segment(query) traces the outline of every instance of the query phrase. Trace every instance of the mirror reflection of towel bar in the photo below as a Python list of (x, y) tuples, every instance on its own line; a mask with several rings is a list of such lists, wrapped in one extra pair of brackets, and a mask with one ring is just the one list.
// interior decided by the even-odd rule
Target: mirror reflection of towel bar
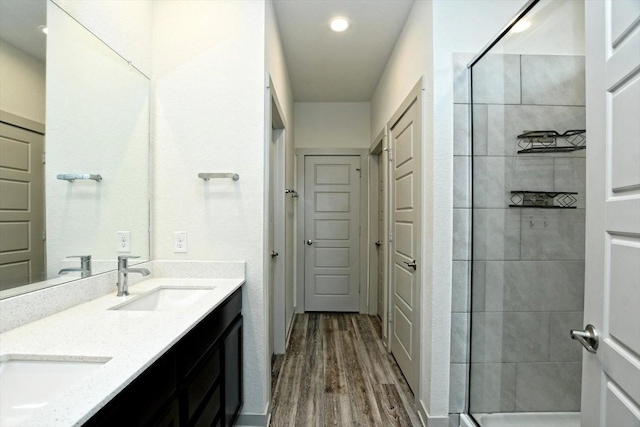
[(57, 177), (58, 180), (66, 180), (70, 182), (72, 182), (76, 180), (93, 180), (99, 182), (103, 179), (102, 178), (100, 174), (58, 174)]
[(235, 181), (239, 181), (239, 175), (234, 173), (199, 173), (197, 176), (205, 181), (209, 181), (212, 178), (229, 178)]

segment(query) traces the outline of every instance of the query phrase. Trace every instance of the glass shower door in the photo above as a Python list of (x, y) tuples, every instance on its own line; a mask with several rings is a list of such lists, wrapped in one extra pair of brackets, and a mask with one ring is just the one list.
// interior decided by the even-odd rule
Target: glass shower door
[(473, 126), (472, 153), (472, 298), (469, 388), (469, 412), (480, 426), (504, 425), (515, 426), (530, 422), (534, 425), (579, 425), (582, 347), (569, 338), (569, 329), (582, 329), (584, 284), (585, 154), (588, 145), (585, 118), (584, 51), (580, 20), (584, 19), (582, 5), (578, 2), (540, 1), (524, 18), (531, 25), (522, 32), (511, 31), (471, 67)]

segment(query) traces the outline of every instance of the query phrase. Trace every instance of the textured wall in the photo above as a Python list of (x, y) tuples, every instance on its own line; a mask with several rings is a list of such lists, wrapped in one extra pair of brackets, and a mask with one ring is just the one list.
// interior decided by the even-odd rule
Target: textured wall
[[(264, 320), (267, 313), (264, 298), (264, 171), (265, 29), (265, 4), (261, 1), (163, 1), (154, 3), (153, 26), (153, 162), (154, 176), (152, 229), (154, 259), (214, 260), (219, 261), (246, 261), (246, 285), (243, 289), (244, 339), (244, 382), (245, 398), (243, 413), (264, 414), (268, 398), (267, 381), (269, 370)], [(172, 246), (173, 231), (188, 231), (188, 253), (174, 253)], [(198, 172), (233, 172), (239, 174), (240, 180), (216, 179), (206, 182), (197, 177)]]
[(0, 110), (7, 112), (41, 123), (45, 124), (45, 73), (46, 67), (44, 62), (0, 39)]
[(404, 28), (398, 39), (377, 85), (371, 100), (371, 134), (373, 138), (382, 131), (391, 117), (422, 75), (431, 74), (432, 62), (432, 47), (433, 29), (431, 1), (418, 1), (415, 2)]
[(321, 103), (295, 103), (295, 127), (296, 148), (322, 148), (326, 147), (339, 148), (367, 148), (371, 145), (370, 126), (370, 104), (365, 102)]

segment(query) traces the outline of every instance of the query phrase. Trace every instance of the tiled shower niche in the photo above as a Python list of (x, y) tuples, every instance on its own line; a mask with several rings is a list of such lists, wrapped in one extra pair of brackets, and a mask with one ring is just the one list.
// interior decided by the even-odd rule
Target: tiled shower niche
[[(452, 329), (450, 406), (451, 424), (457, 426), (457, 414), (464, 411), (468, 397), (471, 413), (580, 411), (581, 347), (569, 338), (569, 330), (582, 328), (584, 275), (585, 179), (585, 150), (542, 153), (519, 153), (518, 135), (531, 131), (554, 130), (561, 134), (568, 130), (585, 129), (584, 56), (488, 54), (473, 67), (473, 122), (471, 126), (467, 64), (474, 55), (456, 54), (454, 58), (454, 173)], [(512, 191), (577, 193), (571, 209), (512, 207)], [(473, 151), (471, 144), (471, 127), (473, 132)], [(473, 237), (470, 231), (473, 214)]]

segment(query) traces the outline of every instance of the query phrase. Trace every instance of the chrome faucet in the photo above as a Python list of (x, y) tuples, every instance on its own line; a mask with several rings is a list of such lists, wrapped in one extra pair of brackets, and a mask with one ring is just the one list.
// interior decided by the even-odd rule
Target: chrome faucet
[(118, 256), (118, 280), (117, 285), (118, 291), (117, 296), (124, 296), (129, 295), (128, 288), (128, 274), (131, 273), (142, 274), (140, 275), (146, 276), (150, 274), (149, 270), (145, 268), (132, 268), (128, 267), (128, 259), (133, 258), (139, 258), (139, 256)]
[(60, 270), (58, 274), (61, 275), (66, 274), (72, 272), (81, 272), (81, 278), (85, 278), (92, 275), (91, 260), (91, 255), (83, 255), (81, 256), (69, 256), (66, 258), (80, 258), (81, 264), (80, 268), (65, 268)]

